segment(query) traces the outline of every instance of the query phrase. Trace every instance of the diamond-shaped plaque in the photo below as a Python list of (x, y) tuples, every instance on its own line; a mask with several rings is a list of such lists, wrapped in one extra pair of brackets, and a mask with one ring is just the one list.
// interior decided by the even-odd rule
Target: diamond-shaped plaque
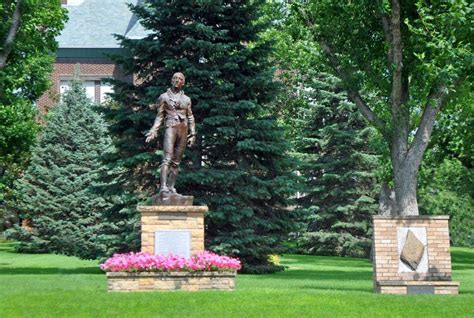
[(411, 230), (408, 230), (407, 237), (400, 256), (401, 261), (404, 263), (414, 271), (416, 270), (422, 258), (424, 251), (425, 247), (423, 243), (419, 240)]

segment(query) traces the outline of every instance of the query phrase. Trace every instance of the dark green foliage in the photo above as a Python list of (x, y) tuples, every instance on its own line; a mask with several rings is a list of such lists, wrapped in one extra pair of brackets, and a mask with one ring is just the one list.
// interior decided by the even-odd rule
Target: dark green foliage
[(311, 41), (312, 37), (310, 30), (299, 24), (294, 15), (288, 15), (284, 4), (271, 5), (269, 16), (276, 14), (280, 16), (273, 29), (266, 33), (266, 37), (276, 39), (276, 52), (272, 56), (281, 71), (279, 75), (286, 87), (286, 92), (280, 95), (274, 106), (276, 112), (286, 127), (288, 138), (293, 141), (293, 150), (298, 161), (298, 171), (305, 182), (299, 194), (297, 209), (305, 226), (296, 233), (292, 248), (295, 252), (334, 255), (349, 255), (366, 256), (370, 248), (371, 230), (371, 217), (376, 211), (375, 201), (377, 186), (375, 174), (378, 158), (374, 155), (373, 146), (376, 136), (373, 131), (355, 110), (354, 106), (343, 92), (340, 81), (327, 73), (318, 45)]
[(459, 160), (447, 158), (440, 162), (432, 161), (430, 157), (422, 168), (421, 185), (419, 194), (420, 198), (420, 209), (427, 215), (450, 215), (450, 238), (453, 245), (474, 247), (474, 196), (472, 186), (474, 183), (474, 174), (473, 170), (463, 166)]
[(63, 101), (52, 110), (38, 144), (34, 147), (31, 163), (24, 175), (15, 185), (16, 206), (22, 218), (31, 221), (32, 231), (17, 226), (11, 234), (21, 241), (18, 250), (22, 252), (54, 252), (86, 258), (95, 258), (103, 247), (96, 243), (96, 235), (102, 222), (100, 212), (109, 206), (103, 199), (92, 193), (90, 188), (97, 184), (99, 175), (104, 169), (99, 160), (100, 156), (109, 151), (111, 142), (107, 134), (107, 128), (103, 119), (93, 110), (91, 102), (87, 98), (80, 82), (74, 81), (71, 88), (63, 97)]
[(266, 265), (254, 265), (248, 264), (238, 273), (258, 275), (274, 273), (283, 271), (288, 267), (286, 266), (276, 265), (272, 264)]
[(136, 248), (137, 228), (132, 222), (137, 219), (134, 204), (156, 191), (161, 154), (161, 136), (158, 144), (144, 145), (144, 134), (151, 126), (156, 113), (147, 106), (156, 102), (159, 95), (167, 89), (173, 72), (182, 71), (186, 76), (185, 93), (191, 98), (197, 125), (198, 141), (195, 147), (187, 150), (178, 180), (177, 188), (180, 193), (195, 195), (195, 204), (207, 204), (211, 210), (206, 216), (206, 248), (241, 258), (246, 267), (267, 265), (267, 255), (274, 253), (279, 244), (293, 228), (292, 213), (285, 209), (289, 195), (294, 192), (292, 170), (283, 133), (265, 104), (274, 98), (278, 86), (272, 81), (273, 70), (267, 62), (270, 47), (268, 42), (258, 42), (258, 33), (267, 26), (258, 22), (260, 1), (145, 1), (144, 6), (131, 7), (142, 23), (152, 33), (142, 40), (120, 38), (133, 57), (117, 57), (117, 62), (128, 72), (138, 74), (139, 84), (116, 83), (115, 99), (122, 107), (108, 109), (106, 114), (112, 125), (111, 130), (116, 138), (116, 152), (107, 160), (117, 172), (115, 188), (106, 190), (112, 195), (129, 195), (130, 200), (120, 208), (123, 214), (109, 213), (107, 217), (111, 224), (127, 223), (124, 227), (109, 236), (110, 251), (123, 249), (130, 243), (129, 249)]
[(300, 93), (304, 105), (297, 110), (299, 115), (295, 123), (299, 134), (296, 140), (295, 148), (301, 158), (299, 170), (306, 180), (306, 190), (298, 200), (298, 205), (302, 207), (308, 216), (307, 222), (308, 226), (299, 241), (305, 252), (318, 255), (367, 256), (371, 245), (371, 216), (376, 213), (377, 207), (375, 203), (376, 187), (375, 169), (378, 161), (376, 156), (371, 152), (369, 144), (375, 133), (356, 111), (354, 105), (348, 101), (336, 78), (321, 72), (311, 80), (305, 90)]
[[(0, 104), (7, 105), (15, 99), (19, 98), (25, 100), (36, 101), (50, 85), (49, 75), (52, 70), (52, 65), (55, 57), (49, 52), (55, 52), (57, 45), (55, 37), (59, 35), (67, 18), (67, 10), (61, 7), (60, 2), (55, 0), (35, 1), (25, 1), (3, 0), (0, 4), (0, 17), (2, 22), (0, 26), (0, 57), (5, 59), (5, 65), (0, 64)], [(7, 40), (13, 21), (14, 12), (18, 2), (19, 9), (19, 26), (17, 32), (15, 32), (11, 44)]]
[(438, 119), (438, 126), (434, 133), (423, 164), (421, 168), (419, 197), (420, 207), (424, 214), (433, 215), (450, 215), (450, 237), (453, 245), (474, 247), (474, 187), (474, 163), (473, 159), (474, 143), (474, 108), (472, 104), (473, 93), (470, 91), (460, 92), (460, 96), (452, 101)]
[[(24, 1), (2, 0), (0, 4), (0, 75), (0, 206), (4, 200), (8, 201), (12, 199), (12, 191), (13, 181), (17, 179), (28, 163), (30, 156), (30, 148), (35, 142), (39, 127), (37, 123), (37, 109), (33, 104), (50, 85), (49, 76), (52, 70), (52, 65), (55, 57), (49, 52), (55, 52), (57, 45), (55, 38), (62, 29), (67, 16), (67, 11), (61, 7), (59, 1), (52, 0), (42, 1)], [(2, 220), (4, 215), (0, 209), (0, 232), (5, 227), (11, 226), (12, 222), (16, 217), (12, 211), (5, 210), (6, 218)], [(14, 13), (18, 2), (20, 21), (18, 30), (11, 39), (8, 35), (12, 26)]]
[[(30, 156), (30, 147), (34, 143), (39, 127), (35, 120), (36, 115), (36, 111), (31, 102), (20, 99), (15, 99), (14, 101), (10, 101), (5, 106), (0, 100), (0, 205), (12, 198), (12, 186), (14, 181), (26, 166)], [(2, 220), (3, 213), (0, 211), (0, 231), (5, 227), (10, 227), (11, 223), (6, 220)], [(5, 214), (12, 214), (11, 211), (5, 210)]]

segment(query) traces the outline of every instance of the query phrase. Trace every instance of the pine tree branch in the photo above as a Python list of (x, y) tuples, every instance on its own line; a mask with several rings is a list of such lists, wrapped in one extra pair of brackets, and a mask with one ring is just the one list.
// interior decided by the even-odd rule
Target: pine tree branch
[[(359, 91), (356, 89), (346, 87), (349, 97), (366, 119), (380, 131), (386, 138), (390, 135), (386, 124), (380, 117), (375, 114), (362, 97)], [(349, 71), (344, 68), (339, 60), (335, 51), (322, 36), (317, 36), (313, 34), (313, 35), (328, 58), (331, 66), (335, 71), (339, 78), (340, 78), (345, 82), (351, 82), (352, 77), (350, 75)], [(314, 28), (314, 24), (310, 20), (302, 9), (297, 6), (296, 9), (308, 28)]]
[(16, 3), (12, 18), (12, 23), (8, 31), (2, 46), (4, 48), (0, 54), (0, 69), (4, 68), (9, 55), (11, 52), (13, 45), (13, 43), (19, 28), (21, 20), (20, 12), (21, 0), (17, 0)]

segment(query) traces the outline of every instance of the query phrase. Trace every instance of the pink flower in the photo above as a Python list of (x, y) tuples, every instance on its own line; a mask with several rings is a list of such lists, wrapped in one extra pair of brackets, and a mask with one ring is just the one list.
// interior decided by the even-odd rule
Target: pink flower
[(99, 266), (103, 271), (118, 272), (128, 272), (151, 271), (165, 272), (176, 271), (189, 271), (193, 272), (200, 271), (233, 271), (238, 270), (242, 267), (239, 259), (225, 256), (221, 256), (212, 252), (204, 251), (194, 255), (189, 259), (179, 256), (170, 254), (166, 255), (152, 255), (148, 253), (137, 252), (137, 253), (115, 254)]

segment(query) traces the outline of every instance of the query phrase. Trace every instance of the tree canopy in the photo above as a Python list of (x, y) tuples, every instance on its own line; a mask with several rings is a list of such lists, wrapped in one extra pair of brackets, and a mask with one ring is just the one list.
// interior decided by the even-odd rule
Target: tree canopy
[(12, 182), (25, 167), (28, 160), (31, 146), (34, 142), (39, 128), (36, 122), (36, 115), (37, 111), (34, 103), (48, 87), (50, 83), (49, 77), (54, 59), (53, 53), (57, 47), (55, 39), (62, 29), (67, 18), (65, 10), (61, 8), (59, 1), (51, 0), (44, 1), (32, 0), (6, 0), (0, 3), (0, 15), (2, 22), (0, 26), (0, 201), (9, 196)]
[(49, 77), (54, 56), (50, 54), (56, 51), (57, 45), (55, 38), (61, 31), (67, 18), (66, 10), (60, 7), (59, 1), (51, 0), (44, 1), (32, 0), (5, 0), (0, 5), (0, 15), (3, 21), (0, 28), (0, 103), (7, 104), (14, 98), (23, 98), (32, 102), (36, 101), (47, 88), (50, 82)]
[(416, 194), (418, 171), (434, 127), (436, 116), (451, 98), (455, 97), (464, 85), (468, 85), (473, 68), (472, 42), (470, 36), (473, 25), (472, 11), (474, 5), (466, 1), (441, 1), (428, 3), (418, 0), (407, 1), (391, 0), (370, 1), (364, 0), (341, 2), (324, 0), (309, 2), (303, 6), (297, 5), (293, 7), (302, 22), (311, 32), (312, 40), (318, 43), (325, 55), (327, 64), (332, 68), (334, 74), (341, 78), (350, 98), (368, 121), (380, 131), (389, 147), (394, 179), (394, 187), (399, 213), (403, 215), (418, 215)]

